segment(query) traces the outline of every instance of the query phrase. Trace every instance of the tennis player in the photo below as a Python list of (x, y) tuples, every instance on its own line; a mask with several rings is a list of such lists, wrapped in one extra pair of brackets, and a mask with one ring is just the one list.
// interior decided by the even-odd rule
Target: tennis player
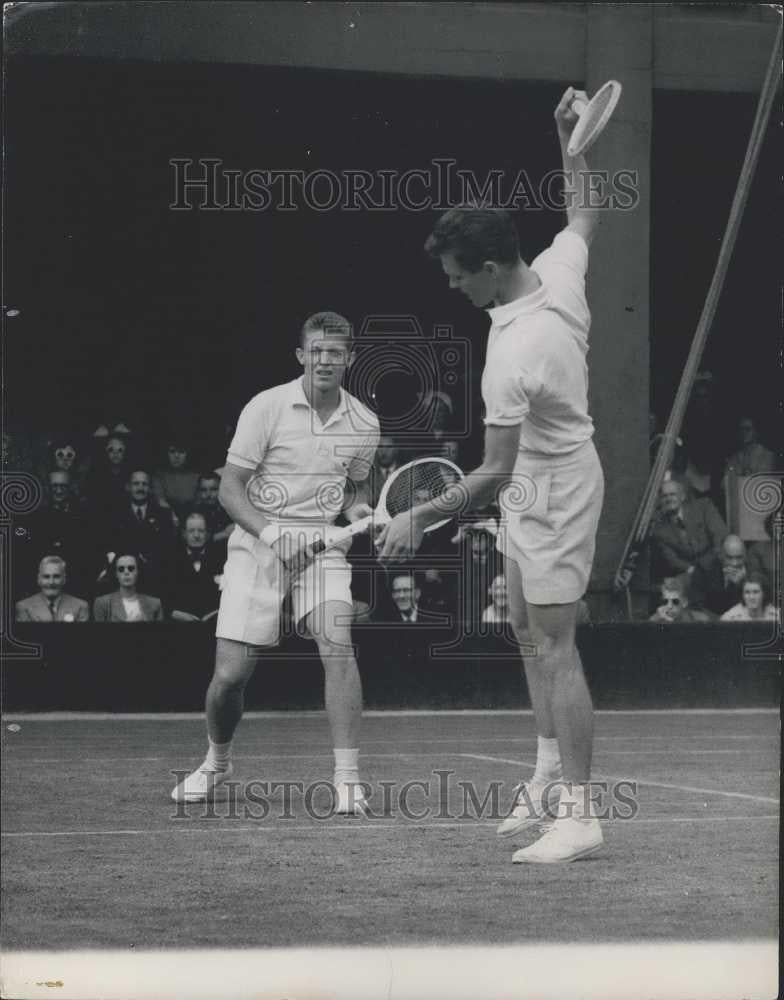
[(362, 699), (361, 684), (351, 640), (352, 599), (351, 572), (345, 556), (351, 541), (313, 557), (313, 544), (342, 511), (350, 522), (371, 513), (366, 488), (380, 434), (377, 416), (341, 387), (343, 376), (354, 360), (351, 325), (342, 316), (326, 311), (310, 317), (303, 326), (296, 355), (304, 370), (302, 377), (258, 394), (242, 410), (221, 479), (220, 502), (236, 526), (230, 537), (217, 625), (216, 668), (206, 696), (208, 748), (204, 762), (172, 791), (174, 801), (206, 801), (232, 776), (232, 740), (243, 711), (243, 692), (263, 648), (278, 644), (283, 600), (290, 593), (293, 618), (316, 642), (325, 672), (325, 703), (334, 746), (336, 813), (363, 812), (364, 799), (358, 781), (358, 747)]
[[(538, 730), (537, 765), (532, 779), (521, 784), (513, 811), (497, 830), (502, 837), (513, 836), (544, 819), (560, 797), (555, 820), (538, 840), (514, 854), (514, 862), (550, 863), (571, 861), (598, 850), (604, 839), (589, 799), (593, 725), (592, 704), (574, 637), (579, 604), (588, 584), (603, 498), (603, 473), (592, 440), (594, 427), (588, 412), (586, 358), (590, 317), (584, 290), (589, 248), (599, 217), (582, 195), (579, 174), (588, 169), (584, 157), (567, 154), (567, 145), (578, 116), (570, 107), (573, 98), (588, 96), (569, 87), (555, 110), (564, 166), (568, 225), (529, 266), (520, 258), (518, 236), (511, 218), (499, 209), (455, 208), (440, 217), (424, 248), (439, 260), (452, 288), (463, 292), (476, 307), (488, 307), (491, 325), (482, 382), (486, 429), (483, 464), (462, 483), (468, 508), (482, 508), (498, 496), (505, 517), (496, 543), (505, 556), (510, 615), (515, 633), (522, 643), (527, 608), (528, 641), (536, 647), (536, 655), (525, 659), (525, 670)], [(438, 518), (438, 509), (431, 502), (396, 517), (376, 538), (382, 563), (407, 559), (421, 542), (423, 527)]]

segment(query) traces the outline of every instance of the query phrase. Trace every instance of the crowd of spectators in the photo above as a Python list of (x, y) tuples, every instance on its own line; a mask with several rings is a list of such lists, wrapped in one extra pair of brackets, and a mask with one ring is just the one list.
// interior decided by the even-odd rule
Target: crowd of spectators
[[(26, 450), (15, 437), (3, 432), (3, 468), (33, 474), (42, 486), (43, 500), (35, 511), (15, 520), (12, 567), (17, 616), (22, 621), (205, 621), (217, 615), (222, 572), (232, 523), (219, 501), (220, 463), (225, 457), (224, 445), (193, 463), (190, 442), (177, 431), (142, 449), (125, 422), (100, 427), (89, 439), (58, 432)], [(743, 537), (728, 528), (730, 497), (739, 477), (774, 471), (777, 457), (759, 441), (755, 419), (742, 414), (733, 432), (719, 421), (713, 378), (703, 373), (697, 380), (670, 471), (666, 474), (650, 534), (650, 605), (645, 615), (655, 622), (742, 621), (775, 619), (773, 514), (755, 537)], [(356, 538), (349, 559), (354, 563), (355, 621), (433, 625), (457, 621), (465, 631), (507, 631), (509, 602), (503, 559), (495, 544), (502, 525), (498, 509), (491, 506), (457, 528), (453, 522), (427, 536), (414, 561), (392, 572), (378, 567), (369, 535)], [(370, 502), (375, 507), (390, 476), (404, 463), (422, 455), (441, 455), (460, 466), (471, 463), (452, 434), (452, 401), (445, 392), (431, 392), (420, 402), (427, 407), (428, 434), (407, 437), (383, 429), (370, 478)], [(655, 456), (663, 438), (651, 416), (651, 458)], [(591, 620), (586, 603), (581, 603), (580, 622)], [(717, 426), (728, 430), (722, 445)]]

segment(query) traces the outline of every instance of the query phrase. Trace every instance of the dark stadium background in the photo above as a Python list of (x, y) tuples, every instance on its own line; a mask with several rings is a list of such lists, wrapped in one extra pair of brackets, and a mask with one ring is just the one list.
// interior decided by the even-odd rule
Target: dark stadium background
[[(416, 314), (425, 330), (447, 321), (474, 346), (472, 395), (476, 401), (487, 319), (452, 294), (420, 249), (436, 212), (172, 212), (168, 207), (173, 191), (171, 157), (217, 157), (229, 168), (392, 169), (427, 166), (433, 157), (451, 157), (481, 175), (495, 166), (534, 178), (560, 165), (551, 112), (562, 86), (463, 80), (391, 78), (366, 74), (178, 64), (14, 58), (6, 66), (5, 302), (22, 313), (6, 324), (7, 417), (16, 428), (91, 432), (99, 422), (122, 418), (150, 441), (168, 424), (185, 425), (204, 446), (219, 439), (252, 393), (296, 374), (293, 350), (298, 325), (311, 311), (331, 307), (357, 322), (370, 313)], [(666, 419), (711, 276), (755, 110), (756, 95), (654, 93), (652, 246), (651, 401), (661, 420)], [(750, 408), (762, 418), (763, 436), (772, 445), (778, 381), (780, 206), (768, 201), (776, 186), (779, 132), (774, 121), (768, 136), (704, 361), (718, 377), (727, 417)], [(553, 211), (519, 212), (524, 254), (530, 260), (563, 222)], [(390, 378), (379, 386), (379, 403), (393, 408), (412, 386)]]

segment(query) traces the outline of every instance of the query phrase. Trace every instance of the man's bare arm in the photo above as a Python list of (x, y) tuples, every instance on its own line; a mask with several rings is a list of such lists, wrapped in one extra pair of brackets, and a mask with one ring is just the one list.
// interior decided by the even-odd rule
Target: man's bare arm
[(259, 537), (261, 533), (271, 522), (252, 505), (247, 494), (247, 484), (254, 474), (254, 471), (227, 463), (221, 477), (219, 499), (221, 504), (233, 522), (254, 536)]
[(570, 87), (565, 92), (555, 111), (554, 116), (557, 124), (562, 156), (564, 176), (564, 192), (567, 208), (568, 227), (580, 234), (589, 246), (599, 223), (599, 209), (590, 206), (590, 189), (587, 178), (588, 166), (584, 155), (571, 157), (567, 151), (572, 132), (580, 116), (570, 107), (575, 96), (587, 102), (588, 98), (584, 91), (577, 91)]

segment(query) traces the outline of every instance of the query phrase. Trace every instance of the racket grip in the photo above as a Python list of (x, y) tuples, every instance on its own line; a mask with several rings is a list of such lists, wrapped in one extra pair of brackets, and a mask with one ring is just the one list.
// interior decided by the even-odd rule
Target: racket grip
[(583, 114), (589, 103), (579, 98), (575, 98), (571, 103), (571, 109), (579, 116)]

